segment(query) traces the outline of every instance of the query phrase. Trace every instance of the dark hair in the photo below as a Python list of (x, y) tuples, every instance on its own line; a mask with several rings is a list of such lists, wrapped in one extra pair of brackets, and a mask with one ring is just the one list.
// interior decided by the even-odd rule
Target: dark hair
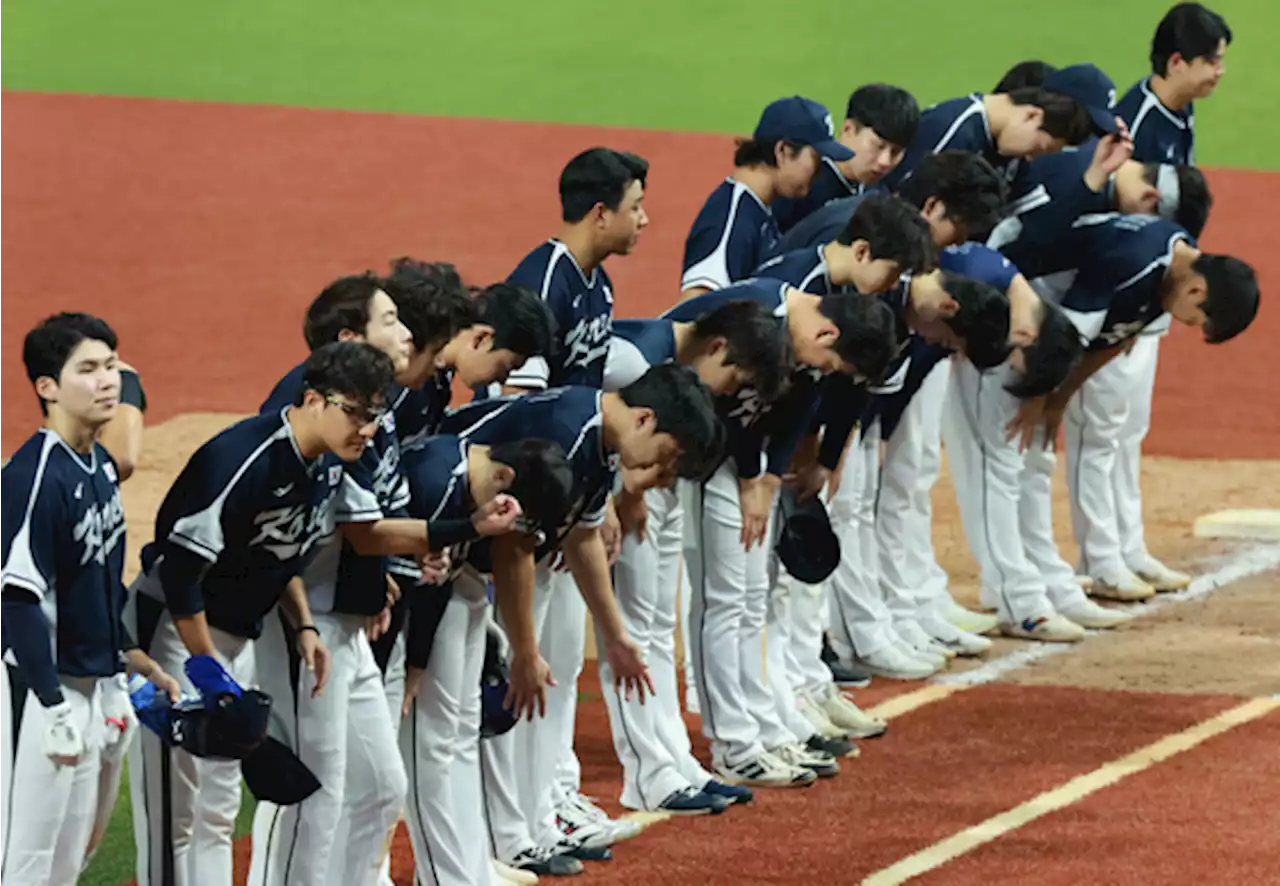
[(949, 150), (923, 156), (912, 174), (901, 184), (897, 196), (921, 210), (929, 197), (936, 197), (945, 204), (948, 218), (968, 228), (972, 237), (981, 237), (1003, 217), (1008, 192), (1006, 183), (987, 160), (977, 154), (956, 150)]
[(691, 368), (673, 363), (651, 366), (642, 377), (618, 391), (621, 397), (630, 408), (644, 407), (654, 410), (657, 433), (670, 433), (684, 451), (677, 465), (678, 476), (690, 479), (700, 479), (708, 475), (720, 461), (725, 440), (725, 432), (715, 409), (713, 396)]
[(882, 138), (894, 145), (904, 148), (910, 145), (914, 138), (920, 118), (920, 107), (912, 94), (901, 88), (881, 83), (863, 85), (853, 92), (847, 104), (846, 118), (862, 126), (869, 126)]
[(837, 238), (837, 242), (847, 246), (859, 240), (867, 241), (873, 259), (884, 259), (897, 262), (903, 272), (918, 272), (932, 266), (936, 250), (928, 224), (920, 214), (919, 209), (900, 199), (886, 194), (873, 193), (859, 202), (845, 227)]
[(370, 271), (363, 274), (342, 277), (330, 283), (310, 305), (304, 319), (304, 336), (309, 348), (313, 350), (325, 344), (336, 341), (343, 330), (349, 330), (363, 335), (370, 320), (369, 304), (374, 295), (385, 288), (385, 282)]
[(1150, 56), (1153, 74), (1166, 76), (1170, 57), (1176, 52), (1186, 61), (1190, 62), (1198, 58), (1212, 58), (1216, 55), (1220, 41), (1232, 42), (1233, 36), (1231, 30), (1222, 16), (1198, 3), (1179, 3), (1169, 9), (1158, 25), (1153, 37)]
[(536, 438), (527, 438), (519, 440), (492, 444), (489, 451), (489, 459), (509, 467), (515, 472), (512, 482), (506, 491), (520, 503), (523, 520), (553, 537), (571, 509), (574, 502), (573, 489), (575, 475), (563, 449), (557, 442)]
[(1039, 129), (1056, 138), (1061, 138), (1071, 145), (1077, 145), (1085, 141), (1095, 134), (1096, 127), (1088, 111), (1080, 101), (1068, 95), (1048, 91), (1040, 87), (1023, 87), (1006, 93), (1014, 105), (1033, 105), (1045, 112)]
[(1229, 340), (1244, 331), (1254, 319), (1258, 311), (1260, 295), (1256, 273), (1249, 264), (1233, 256), (1203, 253), (1192, 263), (1192, 270), (1206, 278), (1206, 298), (1200, 307), (1208, 319), (1204, 328), (1205, 340), (1209, 343), (1221, 343)]
[(751, 376), (751, 385), (767, 403), (778, 397), (795, 364), (789, 337), (778, 321), (758, 302), (747, 300), (732, 300), (694, 320), (693, 336), (702, 341), (721, 336), (727, 342), (724, 363), (741, 367)]
[(455, 266), (446, 262), (429, 262), (401, 256), (390, 263), (391, 272), (386, 281), (388, 294), (396, 301), (401, 321), (410, 332), (416, 349), (421, 352), (441, 347), (462, 330), (476, 323), (478, 310), (470, 290), (463, 281)]
[[(60, 382), (62, 371), (76, 348), (86, 340), (101, 341), (113, 351), (117, 350), (118, 340), (116, 334), (106, 321), (86, 313), (63, 312), (48, 317), (31, 329), (24, 338), (23, 359), (29, 380), (34, 384), (39, 378), (48, 377)], [(47, 404), (43, 397), (38, 397), (42, 412), (47, 415)]]
[(557, 323), (551, 310), (543, 299), (526, 287), (508, 282), (499, 282), (486, 287), (475, 299), (478, 309), (477, 322), (493, 327), (493, 349), (507, 349), (527, 358), (550, 355), (557, 330)]
[(797, 155), (806, 146), (788, 141), (763, 140), (751, 139), (737, 139), (733, 162), (735, 167), (746, 167), (763, 165), (777, 168), (776, 147), (779, 143), (783, 144), (789, 156)]
[(313, 390), (323, 395), (337, 394), (363, 405), (375, 405), (388, 402), (395, 379), (395, 371), (391, 359), (377, 347), (363, 342), (335, 341), (320, 346), (312, 352), (304, 364), (302, 385), (295, 400), (295, 405), (302, 405), (306, 390)]
[[(1193, 236), (1199, 238), (1203, 232), (1213, 201), (1206, 177), (1198, 167), (1185, 164), (1173, 165), (1178, 181), (1179, 203), (1172, 220)], [(1145, 163), (1143, 167), (1143, 179), (1152, 186), (1157, 185), (1161, 163)]]
[(1021, 376), (1005, 386), (1006, 391), (1019, 399), (1046, 396), (1059, 388), (1081, 360), (1084, 352), (1084, 344), (1075, 325), (1059, 307), (1041, 298), (1040, 302), (1042, 313), (1035, 342), (1023, 350), (1025, 369)]
[(990, 284), (948, 271), (941, 271), (940, 286), (960, 305), (957, 313), (943, 321), (958, 335), (965, 339), (965, 355), (976, 368), (984, 370), (1000, 365), (1008, 358), (1011, 349), (1009, 344), (1010, 310), (1007, 296)]
[(896, 322), (892, 309), (877, 297), (842, 293), (823, 296), (819, 303), (819, 311), (835, 324), (840, 333), (834, 349), (842, 360), (856, 367), (859, 374), (872, 381), (880, 380), (897, 352)]
[(1057, 70), (1055, 66), (1039, 60), (1026, 60), (1016, 64), (1007, 71), (993, 90), (994, 94), (1010, 93), (1018, 89), (1041, 86), (1046, 78)]
[(631, 182), (636, 181), (645, 187), (649, 163), (638, 155), (602, 147), (595, 147), (582, 152), (568, 162), (561, 173), (559, 184), (563, 221), (571, 223), (581, 221), (598, 203), (611, 210), (617, 210)]

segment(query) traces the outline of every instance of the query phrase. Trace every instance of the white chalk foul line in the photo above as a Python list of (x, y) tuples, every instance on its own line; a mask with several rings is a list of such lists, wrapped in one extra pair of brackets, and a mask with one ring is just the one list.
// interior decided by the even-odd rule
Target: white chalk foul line
[(1165, 736), (1155, 742), (1071, 780), (1032, 799), (951, 836), (870, 875), (862, 881), (863, 886), (895, 886), (938, 867), (978, 847), (1050, 813), (1070, 805), (1097, 791), (1242, 724), (1254, 720), (1280, 708), (1280, 701), (1273, 698), (1256, 698), (1194, 725), (1183, 731)]

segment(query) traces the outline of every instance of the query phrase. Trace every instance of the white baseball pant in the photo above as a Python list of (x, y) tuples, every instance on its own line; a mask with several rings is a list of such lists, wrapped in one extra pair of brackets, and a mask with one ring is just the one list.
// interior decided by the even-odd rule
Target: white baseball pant
[(647, 660), (656, 693), (641, 703), (637, 696), (625, 700), (625, 688), (614, 688), (614, 675), (606, 659), (599, 660), (600, 681), (610, 721), (615, 751), (623, 767), (624, 781), (619, 802), (626, 808), (653, 811), (672, 793), (690, 787), (700, 788), (712, 777), (693, 756), (689, 736), (680, 711), (675, 653), (676, 601), (682, 567), (683, 512), (674, 489), (654, 488), (645, 492), (647, 510), (646, 537), (642, 542), (635, 534), (626, 534), (614, 570), (614, 586), (623, 623)]
[(65, 700), (72, 707), (72, 721), (84, 739), (85, 749), (74, 765), (57, 764), (43, 753), (42, 740), (46, 722), (46, 711), (19, 675), (16, 666), (0, 665), (0, 709), (7, 713), (3, 734), (3, 853), (0, 857), (0, 876), (6, 886), (72, 886), (78, 880), (94, 826), (98, 802), (103, 737), (102, 679), (58, 676)]
[[(312, 614), (314, 622), (331, 656), (330, 678), (319, 697), (312, 697), (316, 678), (302, 664), (278, 616), (269, 616), (262, 636), (255, 644), (261, 688), (273, 697), (273, 734), (290, 746), (321, 783), (320, 790), (299, 804), (283, 806), (261, 801), (256, 807), (253, 826), (253, 850), (248, 881), (251, 886), (322, 886), (329, 880), (331, 867), (342, 867), (341, 881), (356, 886), (369, 886), (375, 881), (385, 835), (398, 819), (406, 791), (406, 778), (388, 711), (381, 675), (366, 636), (364, 616), (329, 612)], [(334, 851), (345, 809), (346, 824), (341, 853)]]
[[(794, 739), (786, 725), (777, 718), (773, 692), (764, 679), (764, 630), (769, 611), (770, 583), (768, 565), (770, 544), (756, 545), (748, 552), (741, 542), (741, 514), (736, 463), (730, 458), (703, 483), (682, 481), (677, 485), (685, 518), (683, 545), (691, 589), (690, 636), (703, 729), (715, 759), (732, 765)], [(765, 536), (772, 539), (772, 517)]]
[[(165, 871), (171, 853), (174, 886), (231, 886), (233, 873), (232, 839), (241, 804), (241, 772), (239, 762), (197, 758), (183, 750), (162, 748), (159, 737), (147, 729), (139, 729), (140, 740), (133, 743), (128, 756), (136, 849), (138, 886), (166, 886)], [(167, 610), (160, 617), (150, 645), (150, 656), (181, 684), (184, 693), (197, 694), (186, 675), (184, 665), (189, 655)], [(241, 687), (253, 687), (256, 673), (254, 642), (211, 627), (209, 632), (221, 663)], [(166, 792), (171, 812), (167, 820), (162, 811)]]
[(823, 636), (828, 621), (830, 588), (828, 581), (813, 585), (801, 582), (793, 577), (783, 575), (779, 579), (789, 583), (791, 621), (790, 640), (787, 651), (787, 671), (794, 694), (818, 692), (833, 682), (833, 675), (821, 656)]
[(489, 842), (486, 836), (480, 767), (480, 682), (484, 661), (488, 620), (487, 581), (480, 575), (467, 569), (454, 580), (454, 592), (443, 613), (417, 693), (400, 728), (400, 748), (410, 777), (405, 815), (415, 860), (416, 882), (438, 886), (468, 886), (488, 883), (491, 875)]

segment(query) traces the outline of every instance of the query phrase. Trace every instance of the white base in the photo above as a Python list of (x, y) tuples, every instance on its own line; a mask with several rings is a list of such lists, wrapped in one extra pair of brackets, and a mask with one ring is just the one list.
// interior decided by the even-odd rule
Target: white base
[(1216, 512), (1205, 515), (1195, 521), (1194, 536), (1204, 538), (1235, 538), (1265, 540), (1280, 540), (1280, 509), (1236, 509)]

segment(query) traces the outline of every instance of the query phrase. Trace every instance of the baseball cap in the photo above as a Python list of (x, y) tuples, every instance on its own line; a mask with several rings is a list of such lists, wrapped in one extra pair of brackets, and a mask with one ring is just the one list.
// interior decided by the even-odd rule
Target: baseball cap
[(807, 584), (818, 584), (829, 576), (840, 562), (841, 550), (838, 538), (832, 530), (826, 510), (818, 495), (811, 496), (802, 502), (797, 500), (795, 489), (787, 487), (782, 490), (779, 500), (781, 526), (775, 548), (779, 558), (791, 576)]
[(820, 155), (836, 161), (848, 160), (854, 156), (854, 152), (834, 139), (832, 116), (821, 103), (799, 96), (777, 99), (766, 107), (752, 137), (762, 141), (785, 141), (813, 147)]
[(1078, 64), (1059, 69), (1048, 76), (1041, 85), (1044, 90), (1070, 96), (1080, 102), (1087, 110), (1094, 124), (1101, 132), (1109, 134), (1118, 131), (1114, 110), (1116, 91), (1113, 81), (1099, 68), (1091, 64)]

